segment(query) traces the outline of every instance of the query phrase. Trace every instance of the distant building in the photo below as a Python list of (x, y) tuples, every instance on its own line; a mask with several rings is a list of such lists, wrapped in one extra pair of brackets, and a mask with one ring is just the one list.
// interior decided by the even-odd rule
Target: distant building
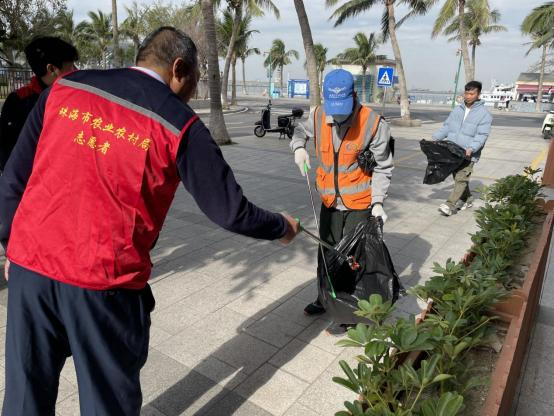
[[(525, 99), (535, 99), (538, 94), (538, 88), (540, 73), (521, 73), (516, 83), (516, 88), (517, 100), (521, 101)], [(554, 95), (554, 73), (544, 73), (543, 90), (543, 97), (552, 102)]]
[[(382, 59), (375, 61), (377, 62), (369, 67), (366, 72), (366, 95), (367, 99), (373, 102), (377, 102), (376, 97), (378, 90), (376, 87), (376, 80), (379, 68), (382, 67), (394, 67), (394, 76), (397, 77), (396, 66), (396, 61), (392, 59)], [(361, 99), (362, 95), (361, 91), (362, 87), (362, 69), (360, 65), (344, 64), (332, 64), (332, 69), (342, 68), (352, 73), (356, 81), (356, 90), (359, 98)], [(386, 95), (389, 99), (393, 92), (391, 91)]]

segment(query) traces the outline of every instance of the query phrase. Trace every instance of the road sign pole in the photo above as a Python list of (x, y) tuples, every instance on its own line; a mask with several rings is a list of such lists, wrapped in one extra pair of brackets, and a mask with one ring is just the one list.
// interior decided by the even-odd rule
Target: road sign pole
[(384, 116), (386, 105), (386, 98), (387, 88), (393, 86), (394, 82), (394, 72), (393, 68), (387, 67), (381, 67), (378, 72), (377, 86), (383, 88), (383, 99), (382, 116)]
[(386, 99), (387, 87), (384, 87), (383, 97), (383, 101), (382, 112), (381, 114), (384, 118), (385, 113), (386, 103)]

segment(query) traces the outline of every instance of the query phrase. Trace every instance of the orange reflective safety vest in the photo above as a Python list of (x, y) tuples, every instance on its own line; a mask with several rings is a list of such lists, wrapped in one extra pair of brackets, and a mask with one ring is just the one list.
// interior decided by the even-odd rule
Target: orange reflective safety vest
[(323, 204), (329, 208), (335, 204), (338, 197), (340, 197), (344, 206), (352, 210), (360, 210), (367, 209), (371, 204), (372, 199), (371, 192), (372, 175), (362, 171), (358, 164), (357, 157), (359, 153), (367, 147), (377, 132), (381, 117), (368, 107), (362, 106), (354, 117), (352, 124), (338, 149), (334, 149), (333, 142), (333, 125), (326, 122), (326, 115), (320, 107), (316, 108), (314, 114), (314, 132), (317, 157), (319, 163), (316, 172), (317, 180), (316, 184)]

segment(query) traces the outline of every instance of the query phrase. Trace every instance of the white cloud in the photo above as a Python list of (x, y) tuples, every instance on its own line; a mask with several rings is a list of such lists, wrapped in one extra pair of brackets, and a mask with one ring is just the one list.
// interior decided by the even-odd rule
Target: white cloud
[[(456, 56), (457, 44), (449, 43), (443, 38), (431, 39), (430, 34), (433, 22), (440, 7), (435, 7), (427, 16), (419, 17), (405, 23), (398, 33), (409, 86), (436, 89), (448, 89), (452, 87), (458, 61)], [(538, 60), (538, 53), (533, 53), (528, 57), (524, 57), (527, 47), (523, 45), (527, 40), (519, 31), (519, 26), (523, 18), (534, 8), (542, 4), (544, 0), (490, 0), (491, 6), (499, 9), (502, 14), (501, 24), (507, 26), (508, 32), (486, 36), (482, 38), (483, 45), (477, 49), (477, 77), (487, 85), (492, 78), (505, 82), (513, 82), (520, 72), (524, 72), (530, 64)], [(380, 19), (383, 8), (379, 6), (348, 21), (337, 28), (333, 28), (333, 22), (328, 20), (334, 10), (324, 7), (325, 0), (306, 0), (305, 3), (315, 43), (320, 41), (329, 50), (328, 57), (332, 57), (347, 47), (351, 46), (354, 34), (360, 31), (367, 33), (380, 31)], [(306, 77), (303, 65), (305, 60), (302, 39), (294, 6), (292, 0), (274, 0), (281, 13), (281, 17), (278, 21), (272, 15), (253, 20), (253, 27), (261, 32), (253, 37), (251, 45), (267, 51), (275, 38), (281, 38), (289, 49), (296, 49), (301, 55), (299, 60), (285, 69), (291, 78), (302, 78)], [(100, 9), (107, 12), (111, 12), (111, 0), (96, 0), (92, 9), (90, 1), (78, 0), (69, 0), (69, 6), (74, 9), (74, 15), (77, 20), (85, 18), (88, 11)], [(252, 57), (246, 64), (247, 78), (265, 80), (266, 76), (262, 57)], [(118, 0), (118, 15), (121, 21), (125, 17), (124, 6), (132, 4), (132, 0)], [(390, 45), (383, 45), (379, 52), (393, 56)], [(403, 15), (405, 9), (399, 8), (398, 17)]]

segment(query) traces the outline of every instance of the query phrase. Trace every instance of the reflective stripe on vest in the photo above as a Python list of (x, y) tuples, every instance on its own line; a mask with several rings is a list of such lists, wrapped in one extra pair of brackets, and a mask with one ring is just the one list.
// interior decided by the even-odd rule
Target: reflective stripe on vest
[(39, 138), (31, 176), (14, 219), (8, 249), (8, 257), (19, 265), (56, 280), (87, 289), (102, 290), (120, 287), (132, 289), (143, 288), (150, 275), (151, 265), (149, 252), (158, 236), (180, 180), (175, 161), (182, 135), (197, 118), (192, 112), (182, 119), (182, 126), (174, 126), (158, 114), (92, 86), (61, 78), (54, 84), (45, 106), (42, 131)]
[(314, 132), (318, 162), (316, 185), (323, 203), (328, 207), (333, 207), (337, 197), (337, 187), (343, 203), (348, 209), (366, 209), (371, 203), (371, 175), (366, 174), (359, 168), (357, 160), (358, 153), (367, 147), (377, 132), (381, 117), (369, 108), (361, 106), (352, 123), (336, 154), (333, 145), (333, 125), (326, 123), (326, 115), (319, 106), (314, 110)]

